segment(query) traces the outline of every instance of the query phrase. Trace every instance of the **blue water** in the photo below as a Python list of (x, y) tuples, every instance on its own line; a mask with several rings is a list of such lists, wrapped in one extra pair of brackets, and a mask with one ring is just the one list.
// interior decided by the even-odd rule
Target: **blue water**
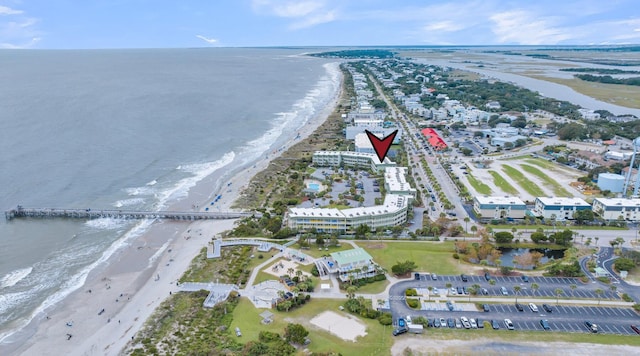
[(316, 191), (319, 191), (320, 185), (316, 183), (308, 183), (307, 185), (308, 189), (318, 192)]
[[(189, 189), (209, 175), (223, 173), (217, 185), (242, 168), (251, 165), (287, 141), (309, 120), (313, 120), (337, 93), (340, 79), (337, 67), (328, 60), (298, 56), (303, 50), (279, 49), (159, 49), (155, 50), (0, 50), (0, 176), (0, 209), (5, 210), (20, 204), (29, 207), (160, 209), (177, 204), (188, 195)], [(0, 218), (0, 340), (82, 285), (88, 272), (121, 246), (123, 241), (142, 234), (151, 223), (109, 219), (86, 221), (60, 220), (14, 220), (7, 222)]]

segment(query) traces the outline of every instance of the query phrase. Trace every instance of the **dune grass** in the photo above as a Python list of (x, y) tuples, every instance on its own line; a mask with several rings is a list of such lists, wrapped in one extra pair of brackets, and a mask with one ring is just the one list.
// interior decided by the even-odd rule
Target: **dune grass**
[(504, 192), (510, 194), (516, 195), (518, 194), (518, 190), (516, 189), (497, 172), (493, 170), (488, 170), (489, 174), (491, 174), (494, 180), (494, 184), (498, 187)]
[(542, 189), (536, 184), (524, 176), (524, 174), (518, 170), (511, 166), (504, 164), (502, 168), (504, 172), (529, 194), (535, 197), (544, 196), (546, 195)]

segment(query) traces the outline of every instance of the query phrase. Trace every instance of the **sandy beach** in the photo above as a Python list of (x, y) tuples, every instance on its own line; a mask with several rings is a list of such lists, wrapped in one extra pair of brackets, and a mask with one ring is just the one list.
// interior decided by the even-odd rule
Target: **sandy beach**
[[(127, 246), (114, 253), (108, 261), (91, 272), (84, 285), (61, 302), (47, 310), (47, 314), (38, 316), (25, 328), (7, 340), (11, 342), (0, 345), (0, 354), (41, 355), (118, 355), (160, 303), (177, 290), (176, 282), (188, 267), (192, 259), (218, 234), (233, 227), (235, 220), (211, 220), (195, 222), (156, 221), (147, 232), (129, 242)], [(201, 181), (189, 191), (188, 197), (170, 206), (168, 210), (203, 210), (218, 193), (224, 195), (218, 204), (222, 211), (229, 209), (242, 190), (256, 173), (266, 168), (269, 163), (292, 145), (307, 137), (321, 125), (335, 108), (341, 93), (342, 87), (324, 110), (311, 120), (299, 132), (291, 132), (286, 144), (271, 148), (254, 164), (242, 170), (224, 183), (217, 190), (213, 188), (216, 182), (227, 173), (227, 166)]]

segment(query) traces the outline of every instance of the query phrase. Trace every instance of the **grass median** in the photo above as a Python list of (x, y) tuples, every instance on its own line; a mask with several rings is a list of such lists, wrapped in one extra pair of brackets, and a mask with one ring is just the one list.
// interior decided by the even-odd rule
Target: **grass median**
[(503, 165), (502, 170), (521, 187), (528, 193), (534, 197), (546, 196), (543, 190), (536, 184), (524, 176), (524, 174), (518, 170), (511, 166), (507, 165)]
[(492, 170), (489, 170), (489, 175), (490, 173), (494, 180), (494, 184), (498, 187), (504, 192), (510, 194), (516, 195), (520, 192), (516, 189), (497, 172)]
[(484, 183), (476, 179), (473, 175), (469, 174), (466, 174), (467, 178), (471, 186), (475, 189), (478, 194), (485, 195), (489, 195), (493, 192), (492, 191), (490, 187)]
[(556, 196), (567, 197), (571, 197), (570, 193), (565, 189), (556, 181), (537, 168), (526, 164), (521, 164), (522, 169), (528, 173), (532, 174), (536, 176), (541, 179), (544, 183), (552, 187), (553, 191)]

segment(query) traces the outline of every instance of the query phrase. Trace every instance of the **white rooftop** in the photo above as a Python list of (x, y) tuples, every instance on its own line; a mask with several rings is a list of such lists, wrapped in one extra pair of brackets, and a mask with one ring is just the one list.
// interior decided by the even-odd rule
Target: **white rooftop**
[(512, 196), (476, 196), (475, 199), (481, 204), (489, 204), (510, 205), (526, 205), (520, 198)]
[(389, 188), (390, 191), (402, 191), (411, 192), (415, 191), (407, 181), (406, 182), (407, 167), (386, 167), (385, 170), (385, 182)]
[(618, 206), (635, 207), (640, 206), (640, 199), (638, 198), (597, 198), (593, 201), (597, 201), (601, 203), (602, 205), (607, 206)]
[(386, 194), (383, 205), (364, 207), (350, 208), (341, 210), (333, 208), (289, 208), (289, 217), (324, 217), (322, 218), (333, 217), (340, 218), (373, 215), (377, 215), (385, 213), (391, 213), (405, 207), (408, 203), (408, 199), (406, 196), (391, 194)]
[(374, 149), (373, 148), (373, 146), (366, 133), (359, 133), (355, 135), (355, 146), (361, 149), (366, 148)]
[(536, 197), (540, 202), (546, 206), (591, 206), (587, 202), (580, 198), (572, 197)]

